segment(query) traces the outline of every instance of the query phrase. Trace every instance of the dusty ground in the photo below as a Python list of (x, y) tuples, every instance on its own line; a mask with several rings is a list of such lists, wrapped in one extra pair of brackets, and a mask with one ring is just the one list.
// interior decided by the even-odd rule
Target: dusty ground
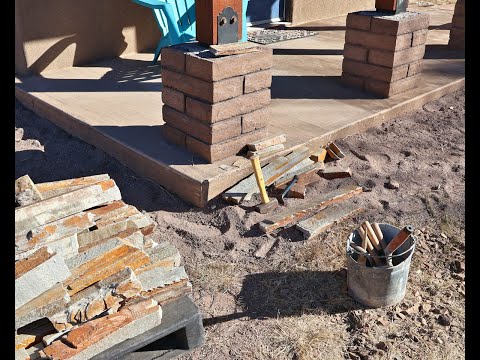
[[(193, 208), (150, 181), (139, 177), (103, 152), (69, 135), (16, 102), (16, 178), (28, 173), (36, 183), (108, 172), (117, 183), (125, 201), (149, 213), (159, 223), (155, 238), (171, 240), (180, 251), (193, 285), (193, 299), (202, 309), (207, 344), (182, 359), (464, 359), (465, 299), (464, 271), (465, 217), (464, 181), (465, 177), (465, 92), (461, 90), (426, 105), (421, 109), (397, 118), (367, 132), (336, 142), (347, 155), (340, 163), (353, 169), (353, 179), (322, 180), (307, 190), (307, 199), (313, 199), (322, 193), (348, 183), (364, 186), (365, 192), (353, 200), (365, 207), (365, 213), (335, 226), (325, 233), (306, 242), (294, 228), (281, 231), (278, 246), (264, 259), (254, 259), (253, 252), (266, 240), (254, 225), (265, 217), (251, 210), (258, 198), (240, 206), (229, 206), (219, 198), (204, 209)], [(348, 296), (346, 282), (345, 237), (364, 220), (386, 222), (399, 227), (411, 223), (416, 229), (417, 247), (413, 256), (406, 296), (399, 306), (367, 310)], [(390, 190), (384, 186), (390, 179), (397, 180), (400, 189)], [(288, 206), (304, 200), (289, 199)]]

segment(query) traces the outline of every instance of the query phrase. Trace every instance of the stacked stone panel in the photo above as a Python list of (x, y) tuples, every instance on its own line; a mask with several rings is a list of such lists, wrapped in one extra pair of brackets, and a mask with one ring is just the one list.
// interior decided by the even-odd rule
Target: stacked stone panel
[(177, 45), (162, 49), (161, 57), (163, 90), (162, 97), (163, 102), (164, 136), (168, 141), (186, 148), (211, 163), (236, 154), (245, 149), (246, 144), (267, 137), (267, 126), (270, 115), (269, 105), (271, 100), (270, 88), (272, 79), (271, 70), (273, 55), (271, 48), (261, 48), (258, 52), (220, 57), (216, 57), (205, 48), (197, 43), (190, 43)]
[(450, 32), (450, 36), (448, 44), (450, 48), (455, 49), (465, 49), (465, 0), (457, 0), (455, 7), (454, 14), (452, 20), (452, 26)]
[(428, 33), (429, 19), (428, 14), (412, 12), (406, 12), (394, 15), (387, 15), (383, 13), (371, 11), (362, 11), (348, 14), (347, 18), (344, 51), (344, 59), (342, 65), (342, 79), (346, 84), (356, 87), (383, 97), (388, 97), (414, 88), (417, 84), (422, 68), (423, 59), (425, 52), (425, 45)]

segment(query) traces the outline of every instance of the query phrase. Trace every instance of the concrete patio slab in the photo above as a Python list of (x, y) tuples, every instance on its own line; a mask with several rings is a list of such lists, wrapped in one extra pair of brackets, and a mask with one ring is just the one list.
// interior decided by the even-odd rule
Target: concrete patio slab
[[(240, 157), (234, 156), (214, 164), (209, 164), (188, 152), (165, 141), (162, 136), (161, 64), (151, 65), (152, 54), (135, 53), (87, 66), (73, 67), (46, 73), (42, 76), (16, 79), (16, 97), (27, 107), (56, 124), (68, 132), (107, 152), (141, 175), (151, 179), (196, 206), (203, 206), (209, 201), (252, 172), (249, 162), (240, 168), (221, 169), (219, 165), (231, 165)], [(286, 152), (303, 144), (313, 147), (335, 139), (359, 132), (416, 108), (464, 85), (465, 76), (464, 53), (447, 49), (453, 6), (435, 6), (418, 8), (412, 5), (409, 10), (427, 12), (431, 17), (424, 67), (420, 87), (384, 100), (356, 89), (345, 87), (340, 80), (343, 55), (346, 15), (303, 25), (302, 28), (319, 31), (315, 36), (266, 45), (274, 49), (272, 92), (272, 116), (269, 131), (272, 135), (283, 133), (287, 134)], [(261, 163), (268, 162), (268, 156)]]

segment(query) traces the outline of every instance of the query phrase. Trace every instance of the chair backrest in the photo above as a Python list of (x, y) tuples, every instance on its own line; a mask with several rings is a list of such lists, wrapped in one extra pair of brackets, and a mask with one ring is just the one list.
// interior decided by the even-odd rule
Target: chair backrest
[(195, 33), (196, 26), (195, 5), (195, 0), (164, 0), (172, 6), (174, 13), (176, 17), (175, 21), (176, 21), (181, 32)]

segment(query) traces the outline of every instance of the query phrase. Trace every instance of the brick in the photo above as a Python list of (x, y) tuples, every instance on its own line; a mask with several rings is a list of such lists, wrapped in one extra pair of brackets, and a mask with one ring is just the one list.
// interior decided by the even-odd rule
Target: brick
[(410, 63), (409, 65), (408, 72), (407, 76), (412, 76), (422, 72), (423, 64), (423, 59)]
[(429, 24), (429, 15), (425, 13), (407, 12), (389, 16), (377, 16), (372, 18), (371, 25), (371, 31), (375, 33), (393, 35), (399, 35), (413, 32), (419, 30), (428, 28)]
[(185, 112), (185, 97), (184, 93), (181, 92), (173, 89), (169, 87), (163, 86), (162, 93), (162, 100), (164, 104), (169, 106), (179, 111), (184, 112)]
[(371, 23), (371, 19), (372, 17), (368, 15), (363, 15), (359, 12), (355, 12), (357, 13), (350, 13), (347, 15), (346, 24), (347, 28), (350, 28), (364, 30), (370, 30)]
[(380, 81), (391, 82), (396, 81), (403, 78), (407, 76), (408, 68), (409, 68), (408, 64), (399, 66), (394, 68), (388, 67), (379, 66), (345, 59), (342, 65), (342, 70), (347, 73), (363, 77), (370, 79), (375, 79)]
[(394, 95), (411, 89), (417, 86), (420, 74), (402, 79), (392, 83), (384, 82), (373, 80), (366, 79), (365, 84), (365, 90), (376, 94), (383, 97), (389, 97)]
[(194, 99), (187, 97), (186, 102), (186, 113), (194, 118), (207, 123), (211, 123), (223, 120), (250, 112), (261, 108), (268, 105), (271, 100), (271, 96), (269, 88), (261, 91), (243, 95), (229, 100), (213, 104), (210, 104)]
[(166, 47), (161, 49), (161, 61), (162, 71), (167, 68), (170, 69), (181, 72), (185, 72), (185, 53), (177, 49), (170, 47)]
[(342, 72), (341, 80), (345, 85), (350, 86), (357, 87), (363, 89), (364, 87), (365, 79), (361, 77), (344, 72)]
[(205, 50), (205, 47), (200, 46), (196, 43), (183, 43), (178, 45), (162, 48), (160, 57), (162, 69), (167, 68), (176, 71), (181, 72), (185, 72), (186, 62), (185, 53), (190, 52), (197, 53)]
[(209, 145), (188, 136), (186, 142), (189, 150), (211, 163), (218, 161), (238, 153), (246, 148), (246, 144), (263, 138), (269, 135), (265, 127), (242, 135), (238, 137), (218, 144)]
[(162, 82), (165, 86), (173, 88), (190, 96), (192, 96), (210, 103), (214, 103), (232, 98), (243, 94), (243, 77), (237, 77), (215, 82), (204, 81), (185, 74), (165, 69), (162, 72)]
[(418, 60), (423, 59), (425, 52), (425, 45), (422, 45), (395, 52), (391, 52), (379, 50), (370, 50), (369, 52), (368, 61), (370, 64), (374, 64), (387, 67), (394, 67), (413, 62)]
[(242, 115), (242, 133), (247, 133), (259, 129), (263, 128), (267, 126), (270, 119), (271, 113), (271, 108), (268, 106), (261, 109)]
[(172, 127), (167, 124), (164, 124), (162, 128), (163, 136), (168, 141), (173, 144), (183, 147), (186, 147), (186, 134)]
[(262, 50), (257, 52), (244, 54), (233, 55), (221, 57), (216, 57), (207, 50), (198, 54), (187, 54), (186, 59), (186, 72), (190, 75), (208, 81), (216, 81), (232, 77), (248, 74), (254, 72), (271, 68), (273, 63), (273, 50), (270, 48), (262, 48)]
[(343, 54), (345, 59), (349, 59), (362, 62), (366, 62), (367, 60), (368, 53), (368, 49), (362, 46), (359, 46), (345, 43), (344, 47), (344, 51)]
[(378, 34), (370, 32), (352, 29), (347, 29), (346, 33), (345, 42), (349, 44), (358, 45), (365, 47), (369, 49), (376, 49), (392, 51), (397, 51), (409, 48), (411, 45), (412, 37), (412, 33), (396, 36), (382, 34)]
[(272, 73), (270, 69), (265, 70), (245, 75), (244, 90), (245, 94), (253, 92), (270, 87), (272, 82)]
[(180, 130), (184, 133), (208, 144), (213, 144), (221, 142), (240, 135), (242, 130), (241, 123), (241, 117), (237, 117), (221, 121), (211, 124), (205, 124), (183, 113), (181, 113), (167, 106), (163, 106), (163, 120), (169, 125)]
[(412, 48), (413, 47), (425, 44), (428, 36), (428, 29), (422, 29), (424, 30), (420, 30), (413, 32), (412, 44)]

